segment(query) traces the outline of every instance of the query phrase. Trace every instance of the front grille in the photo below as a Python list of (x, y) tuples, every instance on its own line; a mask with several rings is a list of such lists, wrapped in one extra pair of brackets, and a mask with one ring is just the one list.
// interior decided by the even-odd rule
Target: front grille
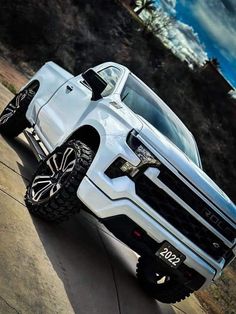
[(226, 256), (229, 249), (219, 238), (203, 225), (194, 217), (165, 192), (157, 186), (149, 179), (143, 174), (141, 174), (134, 178), (136, 188), (136, 192), (138, 196), (142, 199), (166, 220), (185, 236), (213, 258), (218, 261), (222, 257)]
[(185, 184), (172, 172), (169, 169), (162, 165), (162, 169), (158, 178), (169, 188), (187, 204), (202, 217), (219, 232), (227, 239), (232, 242), (233, 242), (236, 237), (236, 230), (226, 221), (207, 204)]

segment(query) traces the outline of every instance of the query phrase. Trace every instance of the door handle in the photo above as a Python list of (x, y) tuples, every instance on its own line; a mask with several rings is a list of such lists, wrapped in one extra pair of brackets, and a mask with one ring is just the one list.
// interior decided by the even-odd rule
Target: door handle
[(69, 93), (73, 91), (73, 86), (71, 85), (67, 85), (66, 88), (66, 93)]

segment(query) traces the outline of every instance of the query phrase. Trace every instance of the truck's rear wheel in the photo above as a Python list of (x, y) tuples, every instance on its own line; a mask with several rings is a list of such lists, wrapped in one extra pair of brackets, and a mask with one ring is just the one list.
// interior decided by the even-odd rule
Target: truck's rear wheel
[(0, 116), (0, 132), (5, 135), (11, 137), (15, 137), (21, 133), (24, 129), (30, 125), (25, 115), (28, 107), (36, 92), (36, 89), (38, 89), (38, 85), (35, 84), (25, 89), (17, 94), (10, 102), (3, 111)]
[(93, 159), (93, 153), (89, 147), (79, 141), (73, 140), (66, 143), (47, 156), (47, 157), (40, 165), (27, 189), (25, 200), (27, 207), (31, 213), (48, 221), (55, 221), (59, 222), (64, 220), (79, 211), (80, 208), (84, 206), (82, 202), (78, 198), (76, 193), (79, 185), (84, 177)]
[(147, 257), (143, 256), (139, 258), (137, 266), (137, 277), (139, 281), (147, 293), (159, 301), (165, 303), (173, 303), (178, 302), (184, 299), (189, 296), (192, 291), (177, 280), (174, 275), (166, 274), (165, 270), (160, 266), (160, 268), (154, 259)]

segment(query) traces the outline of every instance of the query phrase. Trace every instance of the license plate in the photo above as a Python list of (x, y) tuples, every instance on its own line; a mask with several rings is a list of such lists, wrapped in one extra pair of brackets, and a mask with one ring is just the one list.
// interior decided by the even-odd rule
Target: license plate
[(183, 262), (186, 258), (185, 256), (176, 249), (170, 244), (168, 242), (164, 242), (162, 246), (160, 248), (156, 253), (156, 257), (157, 256), (167, 264), (172, 267), (174, 268), (178, 268)]

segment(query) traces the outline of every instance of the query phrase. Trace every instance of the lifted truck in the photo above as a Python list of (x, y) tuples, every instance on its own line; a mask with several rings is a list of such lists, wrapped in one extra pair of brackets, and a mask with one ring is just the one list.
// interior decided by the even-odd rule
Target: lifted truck
[(147, 86), (124, 66), (110, 62), (99, 65), (76, 77), (52, 62), (48, 62), (43, 66), (9, 103), (0, 116), (0, 132), (12, 138), (24, 131), (27, 138), (40, 162), (37, 170), (28, 186), (25, 198), (26, 205), (31, 213), (49, 221), (62, 221), (82, 209), (88, 211), (99, 219), (112, 233), (140, 255), (137, 267), (137, 277), (146, 291), (158, 300), (168, 303), (180, 301), (194, 291), (206, 286), (218, 278), (225, 266), (232, 261), (236, 253), (236, 207), (212, 180), (203, 171), (197, 146), (192, 134), (166, 104)]

